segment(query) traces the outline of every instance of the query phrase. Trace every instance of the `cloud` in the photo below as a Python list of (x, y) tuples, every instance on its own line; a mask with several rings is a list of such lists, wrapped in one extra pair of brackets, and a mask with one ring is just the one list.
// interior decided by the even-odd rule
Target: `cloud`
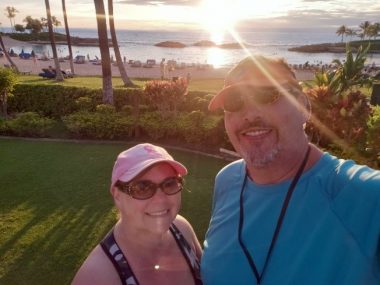
[(237, 24), (237, 28), (246, 29), (253, 29), (257, 28), (264, 29), (298, 28), (303, 28), (328, 29), (333, 30), (342, 25), (358, 29), (360, 24), (365, 21), (369, 21), (372, 23), (379, 22), (378, 16), (379, 14), (379, 10), (368, 11), (368, 10), (348, 11), (343, 8), (328, 11), (321, 9), (295, 10), (289, 11), (286, 15), (263, 19), (248, 19)]
[(116, 2), (119, 4), (135, 5), (142, 6), (149, 5), (153, 5), (178, 6), (194, 6), (199, 4), (201, 0), (122, 0)]

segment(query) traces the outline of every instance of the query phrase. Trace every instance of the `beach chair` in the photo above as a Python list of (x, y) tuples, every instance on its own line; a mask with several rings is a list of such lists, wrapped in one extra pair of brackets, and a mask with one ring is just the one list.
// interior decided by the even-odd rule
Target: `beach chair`
[(74, 63), (80, 64), (84, 64), (86, 60), (85, 61), (85, 56), (83, 55), (77, 55), (74, 60)]
[(131, 66), (132, 67), (142, 67), (142, 65), (141, 61), (137, 60), (133, 62)]
[(37, 74), (40, 76), (44, 78), (51, 79), (56, 77), (56, 74), (54, 70), (52, 71), (46, 68), (43, 68), (41, 73)]
[(71, 71), (70, 69), (67, 69), (61, 72), (64, 74), (65, 74), (66, 78), (73, 78), (74, 76), (74, 75)]
[(146, 63), (145, 63), (143, 67), (148, 68), (152, 68), (156, 63), (156, 61), (152, 59), (148, 59)]
[(30, 59), (31, 55), (30, 53), (20, 53), (19, 56), (21, 59)]

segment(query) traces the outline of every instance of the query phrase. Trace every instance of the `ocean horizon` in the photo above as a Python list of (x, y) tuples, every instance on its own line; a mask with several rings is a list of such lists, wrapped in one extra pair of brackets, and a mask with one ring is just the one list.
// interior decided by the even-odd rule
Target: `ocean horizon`
[[(118, 30), (117, 35), (121, 53), (128, 60), (138, 60), (145, 62), (149, 59), (153, 59), (159, 62), (162, 58), (188, 64), (212, 64), (214, 68), (229, 67), (235, 64), (245, 57), (251, 54), (259, 54), (284, 58), (289, 64), (303, 64), (307, 62), (311, 64), (329, 64), (335, 59), (344, 60), (345, 53), (307, 53), (288, 51), (289, 48), (302, 45), (340, 42), (341, 38), (337, 36), (334, 30), (310, 29), (292, 29), (270, 30), (263, 29), (259, 31), (242, 31), (238, 33), (241, 40), (248, 45), (247, 49), (224, 49), (216, 47), (197, 47), (191, 45), (202, 40), (212, 40), (211, 35), (205, 31), (194, 31), (188, 30), (180, 31)], [(16, 53), (23, 51), (28, 52), (33, 51), (38, 54), (52, 55), (50, 44), (26, 45), (12, 47)], [(91, 58), (100, 57), (99, 47), (79, 46), (72, 46), (73, 55), (87, 55)], [(97, 38), (97, 29), (73, 28), (70, 31), (71, 36), (86, 38)], [(155, 44), (164, 41), (175, 41), (187, 44), (186, 48), (174, 48), (156, 47)], [(367, 64), (373, 64), (380, 65), (380, 54), (372, 54), (367, 56)], [(58, 55), (63, 57), (68, 55), (68, 49), (66, 45), (57, 45)], [(230, 35), (226, 35), (220, 43), (231, 43), (237, 41)], [(55, 30), (61, 33), (66, 33), (61, 26)], [(110, 49), (111, 56), (114, 56), (113, 49)], [(359, 38), (351, 38), (354, 40)]]

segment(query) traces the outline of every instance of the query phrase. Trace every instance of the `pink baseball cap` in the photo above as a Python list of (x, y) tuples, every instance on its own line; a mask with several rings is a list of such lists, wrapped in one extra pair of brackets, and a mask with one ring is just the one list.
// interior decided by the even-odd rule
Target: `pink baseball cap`
[(209, 111), (213, 111), (223, 107), (225, 95), (235, 88), (243, 88), (246, 86), (252, 86), (257, 88), (264, 87), (273, 86), (275, 82), (281, 85), (286, 83), (294, 86), (299, 89), (299, 85), (293, 72), (283, 59), (269, 58), (262, 56), (250, 56), (241, 61), (228, 72), (224, 81), (224, 85), (222, 90), (212, 98), (208, 106)]
[(185, 166), (178, 162), (173, 159), (173, 158), (164, 148), (147, 143), (142, 143), (128, 149), (120, 153), (117, 158), (114, 165), (112, 173), (111, 186), (111, 190), (115, 183), (119, 180), (124, 182), (128, 182), (130, 181), (143, 171), (143, 170), (152, 165), (161, 162), (165, 162), (171, 165), (175, 169), (177, 173), (183, 176), (187, 174), (187, 170)]

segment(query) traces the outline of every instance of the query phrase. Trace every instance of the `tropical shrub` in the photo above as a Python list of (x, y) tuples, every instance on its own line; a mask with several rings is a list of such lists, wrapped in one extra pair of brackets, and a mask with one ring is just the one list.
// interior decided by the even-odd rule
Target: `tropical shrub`
[[(15, 87), (12, 98), (9, 98), (8, 102), (9, 112), (17, 113), (18, 112), (26, 112), (28, 111), (37, 112), (46, 116), (57, 118), (88, 108), (95, 109), (95, 106), (102, 103), (102, 93), (101, 89), (80, 88), (71, 86), (53, 85), (45, 85), (17, 84)], [(136, 99), (141, 104), (146, 104), (147, 102), (144, 96), (143, 90), (132, 88), (124, 88), (122, 89), (114, 89), (114, 103), (116, 110), (121, 110), (123, 106), (127, 104), (135, 106)], [(91, 99), (79, 99), (83, 97)]]
[(346, 57), (345, 62), (341, 62), (341, 61), (337, 59), (332, 62), (337, 65), (337, 69), (331, 81), (329, 86), (332, 91), (336, 93), (341, 94), (349, 89), (352, 93), (354, 87), (360, 86), (361, 87), (365, 85), (370, 87), (372, 82), (371, 82), (370, 78), (366, 78), (362, 72), (365, 66), (366, 57), (369, 49), (370, 45), (363, 49), (363, 46), (360, 46), (355, 57), (352, 52), (351, 48), (347, 42), (346, 49)]
[(107, 104), (100, 104), (96, 106), (96, 111), (97, 113), (108, 114), (112, 114), (116, 112), (116, 110), (114, 106)]
[(177, 125), (178, 136), (184, 139), (188, 143), (195, 144), (201, 146), (207, 146), (224, 145), (225, 136), (224, 125), (223, 116), (208, 116), (203, 113), (200, 110), (182, 114), (176, 119)]
[(4, 118), (0, 117), (0, 134), (5, 134), (7, 131), (6, 120)]
[(328, 87), (324, 86), (319, 87), (317, 86), (305, 92), (310, 100), (313, 112), (313, 116), (307, 124), (306, 130), (312, 141), (323, 147), (327, 147), (330, 143), (336, 143), (340, 144), (340, 139), (352, 146), (356, 144), (358, 148), (362, 149), (365, 145), (366, 140), (367, 122), (371, 113), (371, 109), (367, 97), (359, 91), (349, 93), (342, 96), (336, 96)]
[(8, 99), (12, 94), (12, 92), (17, 81), (16, 75), (12, 69), (6, 68), (0, 68), (0, 98), (1, 114), (6, 118), (8, 114), (8, 102), (7, 104)]
[(79, 138), (106, 139), (126, 139), (133, 136), (133, 118), (122, 113), (113, 112), (106, 108), (100, 107), (98, 112), (91, 112), (83, 111), (74, 113), (64, 117), (63, 122), (68, 130), (74, 137)]
[(47, 135), (48, 131), (54, 126), (55, 122), (54, 120), (44, 117), (43, 117), (38, 114), (34, 112), (26, 112), (24, 113), (19, 113), (16, 117), (5, 122), (5, 132), (9, 134), (20, 136), (42, 137)]
[(77, 109), (81, 111), (92, 111), (95, 109), (95, 105), (92, 99), (89, 97), (83, 96), (85, 97), (79, 97), (76, 101), (75, 99), (76, 106), (77, 104)]
[[(358, 49), (356, 56), (353, 55), (351, 48), (347, 42), (346, 49), (346, 58), (344, 62), (339, 61), (341, 60), (336, 59), (332, 62), (336, 67), (336, 69), (332, 71), (330, 70), (323, 70), (319, 72), (316, 72), (314, 79), (314, 84), (317, 86), (327, 86), (331, 92), (335, 95), (340, 95), (348, 91), (352, 92), (358, 87), (366, 86), (370, 87), (372, 83), (371, 79), (365, 76), (362, 71), (365, 66), (366, 57), (368, 50), (370, 46), (369, 45), (364, 50), (361, 45)], [(309, 84), (308, 87), (312, 87)]]
[(141, 115), (138, 122), (139, 126), (142, 131), (143, 135), (144, 135), (154, 140), (157, 140), (165, 138), (171, 138), (175, 136), (177, 132), (177, 126), (176, 122), (177, 118), (172, 117), (164, 118), (162, 116), (157, 110), (153, 112), (148, 112)]
[(205, 112), (207, 112), (209, 102), (214, 95), (213, 94), (209, 94), (205, 92), (197, 91), (189, 91), (185, 97), (184, 101), (179, 106), (179, 110), (181, 111), (190, 112), (198, 110)]
[(114, 105), (116, 109), (117, 110), (121, 110), (124, 105), (138, 106), (140, 104), (147, 104), (148, 102), (146, 98), (143, 90), (139, 88), (117, 88), (119, 89), (114, 89)]
[(373, 114), (369, 121), (368, 122), (368, 143), (372, 151), (376, 156), (377, 154), (378, 163), (380, 163), (380, 106), (375, 106), (377, 107), (373, 107)]
[(335, 95), (328, 87), (324, 86), (319, 87), (317, 86), (306, 91), (306, 93), (311, 103), (311, 107), (313, 111), (313, 115), (311, 119), (307, 124), (306, 130), (312, 141), (323, 147), (327, 147), (331, 143), (339, 143), (340, 140), (354, 144), (359, 148), (363, 149), (366, 141), (367, 122), (371, 114), (371, 109), (367, 97), (359, 91), (353, 92), (343, 95)]
[(175, 81), (159, 80), (155, 80), (147, 82), (144, 89), (144, 92), (147, 98), (152, 105), (157, 108), (162, 118), (166, 118), (172, 115), (176, 115), (178, 109), (178, 105), (183, 101), (184, 97), (187, 93), (187, 82), (184, 78), (179, 78)]
[(321, 147), (326, 147), (332, 143), (336, 143), (339, 145), (353, 146), (361, 150), (365, 149), (366, 141), (367, 122), (371, 114), (371, 109), (368, 98), (357, 88), (364, 85), (370, 85), (371, 81), (364, 77), (362, 73), (364, 66), (368, 49), (359, 48), (355, 58), (348, 44), (346, 47), (346, 59), (343, 63), (338, 60), (333, 61), (337, 67), (335, 71), (323, 71), (315, 75), (314, 81), (316, 86), (309, 88), (306, 92), (311, 104), (313, 116), (307, 125), (306, 129), (313, 142), (318, 143)]

